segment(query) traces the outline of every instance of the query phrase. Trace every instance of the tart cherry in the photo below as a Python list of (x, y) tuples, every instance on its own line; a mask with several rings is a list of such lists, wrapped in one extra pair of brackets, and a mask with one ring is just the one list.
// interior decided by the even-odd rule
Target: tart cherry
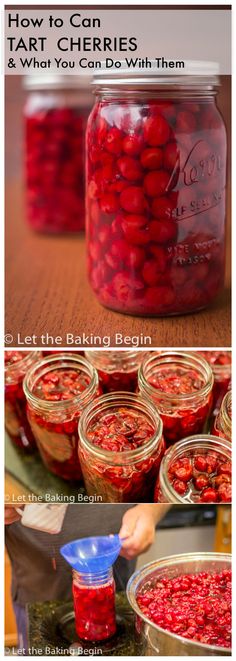
[(121, 205), (124, 210), (133, 214), (139, 214), (143, 212), (146, 208), (146, 201), (142, 187), (133, 186), (132, 187), (128, 187), (123, 190), (120, 196), (120, 201)]
[(159, 171), (153, 171), (147, 174), (144, 179), (144, 189), (146, 194), (151, 197), (157, 197), (162, 195), (168, 190), (168, 186), (170, 177), (163, 169)]
[(157, 115), (147, 119), (144, 124), (144, 137), (146, 141), (149, 145), (153, 147), (163, 145), (168, 141), (170, 134), (170, 130), (169, 125), (162, 115)]
[(100, 207), (103, 212), (107, 214), (115, 213), (119, 208), (118, 196), (113, 193), (106, 193), (102, 195), (101, 194), (100, 203)]
[(164, 154), (163, 161), (164, 168), (171, 172), (173, 171), (176, 166), (178, 162), (179, 156), (179, 151), (176, 142), (172, 141), (167, 144), (164, 150)]
[(123, 177), (130, 181), (136, 181), (141, 179), (142, 175), (142, 170), (139, 163), (136, 159), (126, 156), (122, 156), (117, 162), (118, 168)]
[(173, 481), (173, 486), (176, 492), (180, 495), (185, 495), (187, 491), (187, 487), (186, 482), (181, 480), (182, 479), (177, 479)]
[(201, 495), (201, 501), (204, 502), (212, 502), (212, 503), (217, 501), (217, 493), (214, 489), (209, 487), (209, 488), (204, 489)]
[(173, 210), (174, 210), (175, 206), (174, 202), (172, 201), (170, 197), (163, 196), (158, 198), (156, 196), (152, 202), (152, 211), (153, 215), (157, 218), (164, 218), (171, 219)]
[(143, 144), (143, 140), (142, 137), (134, 134), (135, 135), (129, 135), (125, 137), (124, 138), (122, 142), (122, 148), (125, 153), (129, 156), (138, 156), (140, 153), (142, 149)]
[(105, 146), (108, 152), (110, 152), (113, 154), (117, 155), (121, 153), (122, 149), (122, 133), (118, 128), (114, 127), (107, 132), (105, 139)]
[(164, 219), (160, 220), (151, 222), (149, 228), (149, 234), (150, 240), (154, 241), (161, 244), (173, 241), (176, 236), (176, 232), (177, 230), (175, 222)]
[(196, 477), (194, 482), (195, 484), (196, 489), (200, 490), (201, 491), (206, 488), (209, 484), (209, 479), (206, 475), (202, 474), (201, 474), (197, 477)]
[(143, 168), (147, 169), (152, 170), (160, 169), (162, 167), (163, 159), (163, 153), (162, 149), (158, 148), (147, 148), (142, 151), (141, 158), (141, 163), (143, 167)]

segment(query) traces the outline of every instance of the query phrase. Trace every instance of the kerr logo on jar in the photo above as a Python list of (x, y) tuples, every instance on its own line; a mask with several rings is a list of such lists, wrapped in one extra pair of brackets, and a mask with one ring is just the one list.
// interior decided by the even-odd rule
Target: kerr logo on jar
[(223, 170), (222, 155), (213, 153), (210, 146), (204, 140), (200, 140), (195, 145), (190, 152), (184, 164), (182, 169), (184, 184), (187, 186), (206, 180), (211, 177), (216, 176)]

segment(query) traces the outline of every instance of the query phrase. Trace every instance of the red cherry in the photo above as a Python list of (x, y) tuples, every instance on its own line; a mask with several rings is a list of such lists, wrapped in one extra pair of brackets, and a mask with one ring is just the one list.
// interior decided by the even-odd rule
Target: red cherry
[(143, 139), (141, 136), (135, 135), (129, 135), (125, 137), (124, 138), (122, 142), (122, 148), (125, 153), (129, 156), (135, 156), (139, 155), (142, 149), (143, 143)]
[(181, 480), (182, 479), (176, 479), (173, 483), (173, 487), (178, 494), (182, 495), (186, 494), (188, 488), (187, 487), (186, 482)]
[(160, 220), (151, 222), (149, 228), (149, 234), (150, 240), (161, 244), (172, 241), (176, 236), (177, 229), (174, 221), (171, 221), (164, 219)]
[(146, 194), (151, 197), (157, 197), (162, 195), (168, 190), (169, 178), (170, 180), (169, 174), (163, 170), (158, 171), (154, 171), (150, 172), (145, 176), (144, 181), (144, 189)]
[(132, 187), (128, 187), (123, 190), (120, 196), (120, 201), (121, 205), (124, 210), (133, 214), (138, 214), (143, 212), (147, 206), (145, 197), (142, 188), (134, 186)]
[(201, 472), (205, 472), (207, 468), (207, 462), (205, 457), (200, 455), (196, 455), (194, 459), (194, 468), (199, 471)]
[(176, 478), (184, 482), (188, 482), (191, 479), (192, 475), (192, 467), (190, 462), (187, 463), (189, 464), (182, 466), (178, 467), (175, 471), (175, 474)]
[(201, 501), (204, 502), (211, 502), (213, 503), (217, 501), (217, 494), (215, 490), (213, 488), (209, 487), (204, 490), (201, 495)]
[(148, 243), (150, 239), (149, 232), (147, 228), (145, 227), (137, 227), (133, 224), (131, 224), (127, 221), (122, 222), (122, 227), (125, 237), (130, 244), (139, 245), (144, 245)]
[(176, 142), (172, 141), (167, 144), (164, 150), (163, 164), (164, 168), (171, 172), (173, 171), (175, 167), (179, 160), (179, 151)]
[(171, 218), (173, 209), (175, 208), (175, 204), (174, 203), (170, 198), (171, 197), (162, 196), (164, 197), (155, 198), (152, 203), (152, 212), (155, 217), (160, 218)]
[(114, 127), (107, 132), (105, 140), (105, 147), (107, 151), (117, 155), (121, 153), (122, 149), (122, 133), (118, 128)]
[(206, 488), (209, 484), (209, 480), (207, 476), (203, 474), (202, 474), (197, 477), (196, 478), (194, 483), (196, 488), (201, 491)]
[(109, 214), (114, 213), (119, 210), (119, 205), (118, 196), (117, 196), (113, 193), (106, 193), (101, 196), (100, 201), (100, 207), (103, 212)]
[(127, 266), (131, 268), (132, 269), (139, 269), (145, 260), (145, 251), (141, 248), (137, 246), (129, 246), (129, 251), (128, 255), (126, 259)]
[(147, 285), (151, 286), (157, 284), (160, 279), (160, 274), (165, 268), (166, 260), (164, 255), (164, 263), (160, 264), (154, 259), (147, 260), (144, 265), (142, 272), (142, 275), (144, 280)]
[(118, 159), (117, 163), (119, 170), (123, 177), (124, 177), (130, 181), (135, 181), (139, 180), (142, 176), (142, 170), (138, 161), (133, 158), (126, 156), (124, 156), (119, 159)]
[(161, 115), (157, 115), (147, 119), (144, 124), (144, 137), (147, 143), (152, 146), (164, 145), (168, 141), (170, 134), (170, 129), (168, 124), (166, 120)]
[(143, 289), (143, 283), (138, 277), (130, 279), (128, 274), (121, 272), (117, 272), (113, 279), (113, 284), (114, 290), (118, 299), (124, 301), (130, 298), (131, 295), (134, 296)]
[(154, 170), (158, 169), (162, 167), (163, 159), (163, 153), (162, 149), (158, 148), (147, 148), (142, 151), (141, 158), (141, 163), (143, 167), (143, 168), (147, 169)]
[(223, 483), (225, 484), (220, 485), (218, 491), (218, 495), (221, 502), (231, 502), (232, 498), (232, 485), (227, 483)]

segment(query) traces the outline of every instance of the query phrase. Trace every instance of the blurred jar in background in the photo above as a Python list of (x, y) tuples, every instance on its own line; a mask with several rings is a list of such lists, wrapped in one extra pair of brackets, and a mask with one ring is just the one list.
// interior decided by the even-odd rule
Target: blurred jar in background
[(24, 77), (24, 87), (28, 92), (24, 109), (25, 129), (25, 164), (27, 216), (30, 226), (35, 230), (47, 233), (68, 233), (82, 231), (85, 223), (84, 186), (84, 163), (86, 122), (92, 103), (92, 97), (89, 85), (90, 79), (87, 77), (55, 75), (32, 75)]
[(4, 352), (5, 382), (5, 428), (13, 443), (22, 450), (31, 451), (35, 449), (36, 445), (33, 432), (27, 419), (26, 406), (26, 400), (23, 389), (23, 380), (29, 369), (39, 361), (41, 357), (41, 351), (22, 351), (12, 350)]

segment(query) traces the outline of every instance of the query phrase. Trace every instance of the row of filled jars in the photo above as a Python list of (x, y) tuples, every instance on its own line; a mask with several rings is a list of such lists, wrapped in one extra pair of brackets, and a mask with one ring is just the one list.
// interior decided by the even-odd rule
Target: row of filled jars
[(231, 397), (230, 390), (231, 352), (191, 352), (123, 351), (86, 351), (86, 358), (78, 353), (47, 352), (33, 351), (5, 351), (5, 382), (6, 428), (13, 442), (27, 450), (37, 447), (45, 465), (50, 471), (67, 480), (83, 480), (88, 494), (100, 496), (104, 502), (137, 502), (141, 501), (178, 502), (229, 502), (231, 498)]
[[(84, 229), (86, 209), (88, 272), (91, 285), (100, 302), (105, 306), (122, 312), (140, 315), (165, 315), (185, 313), (203, 308), (213, 300), (223, 285), (224, 275), (225, 197), (226, 167), (226, 134), (223, 120), (215, 102), (219, 81), (212, 70), (211, 75), (170, 78), (168, 87), (159, 77), (154, 78), (151, 85), (146, 71), (135, 72), (131, 70), (122, 79), (122, 85), (116, 80), (116, 72), (110, 70), (94, 75), (96, 102), (89, 116), (92, 104), (89, 80), (75, 76), (28, 76), (25, 81), (28, 92), (25, 108), (26, 142), (25, 157), (27, 214), (30, 225), (36, 230), (50, 233), (75, 232)], [(87, 165), (85, 169), (85, 142), (86, 140)], [(87, 183), (84, 191), (85, 170)]]

